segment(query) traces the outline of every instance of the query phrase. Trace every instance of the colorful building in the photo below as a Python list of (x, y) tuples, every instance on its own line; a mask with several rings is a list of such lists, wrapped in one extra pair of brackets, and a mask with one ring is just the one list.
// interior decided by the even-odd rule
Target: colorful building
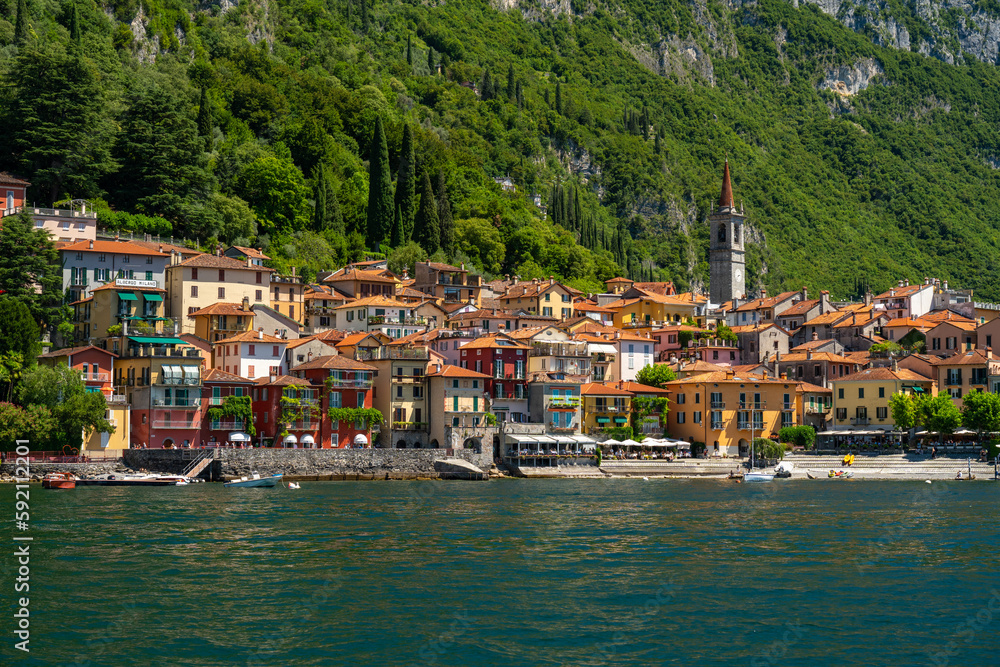
[(831, 426), (835, 430), (867, 430), (876, 429), (890, 431), (896, 429), (888, 402), (893, 393), (936, 395), (936, 387), (933, 380), (908, 370), (897, 368), (871, 368), (834, 380), (832, 384), (834, 418)]
[[(373, 408), (373, 392), (375, 367), (338, 355), (326, 355), (297, 366), (292, 372), (297, 377), (306, 379), (319, 392), (321, 412), (320, 419), (319, 443), (321, 447), (346, 448), (371, 446), (373, 439), (372, 433), (381, 429), (380, 419), (374, 422), (353, 411)], [(343, 412), (344, 419), (331, 419), (330, 410)]]

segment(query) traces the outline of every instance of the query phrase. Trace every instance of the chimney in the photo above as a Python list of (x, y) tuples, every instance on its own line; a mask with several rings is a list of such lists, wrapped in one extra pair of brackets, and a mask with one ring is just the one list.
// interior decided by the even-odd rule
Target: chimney
[(948, 289), (948, 282), (946, 279), (944, 282), (943, 280), (942, 289), (943, 291), (947, 291)]
[(258, 339), (263, 339), (264, 336), (263, 327), (260, 327), (258, 330)]
[(291, 268), (291, 274), (293, 278), (296, 277), (296, 268), (297, 267), (293, 266)]
[(730, 370), (726, 370), (726, 378), (727, 380), (731, 380), (735, 378), (735, 373), (733, 370), (729, 369)]
[(274, 383), (277, 379), (277, 375), (272, 371), (269, 376), (269, 379), (270, 383)]
[(533, 278), (532, 280), (532, 284), (534, 285), (538, 285), (539, 281), (537, 278)]
[[(890, 289), (889, 294), (890, 297), (894, 297), (895, 295), (895, 291), (894, 289)], [(866, 303), (867, 305), (867, 301), (866, 299)]]
[(760, 298), (764, 300), (767, 296), (765, 287), (761, 287), (760, 292)]
[(762, 373), (762, 379), (766, 381), (767, 379), (768, 381), (768, 371), (766, 368)]
[(89, 249), (92, 250), (93, 250), (94, 246), (94, 242), (95, 241), (91, 240), (89, 242)]
[(909, 286), (909, 281), (907, 277), (905, 280), (904, 278), (904, 286)]
[(735, 311), (739, 306), (740, 305), (738, 297), (734, 297), (732, 300), (732, 310)]
[(463, 261), (460, 266), (460, 268), (464, 271), (465, 269), (465, 265)]
[(163, 253), (163, 247), (161, 243), (158, 248), (158, 251), (161, 253)]
[(781, 352), (779, 351), (775, 353), (775, 364), (776, 364), (780, 363), (781, 359)]
[(829, 297), (829, 292), (826, 290), (821, 291), (820, 306), (821, 310), (820, 315), (824, 314), (830, 311), (831, 309)]
[(811, 349), (806, 350), (806, 359), (808, 360), (812, 360), (813, 358), (813, 353)]
[(248, 256), (246, 259), (246, 264), (248, 268), (252, 267), (252, 259)]
[(549, 276), (549, 283), (550, 285), (554, 285), (554, 278), (553, 276)]
[(927, 277), (925, 277), (924, 280), (924, 285), (929, 285), (930, 283), (930, 279)]
[(904, 281), (901, 279), (897, 281), (897, 286), (899, 287), (903, 287), (904, 285)]
[(241, 309), (244, 311), (249, 311), (250, 309), (250, 304), (249, 297), (245, 295), (242, 300)]
[(807, 287), (803, 285), (801, 292), (801, 297), (803, 301), (804, 301), (808, 300), (808, 296)]
[(436, 371), (437, 373), (441, 373), (442, 371), (442, 365), (439, 363), (437, 363), (436, 366)]
[(897, 361), (894, 357), (891, 362), (891, 368), (893, 372), (897, 372), (899, 370), (898, 367), (898, 363)]
[(865, 292), (864, 302), (866, 306), (870, 306), (872, 304), (873, 300), (873, 295), (870, 290)]

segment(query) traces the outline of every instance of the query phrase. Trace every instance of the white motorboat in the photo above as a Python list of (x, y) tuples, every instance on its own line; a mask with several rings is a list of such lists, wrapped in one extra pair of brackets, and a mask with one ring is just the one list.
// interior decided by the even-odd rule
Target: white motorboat
[(250, 477), (244, 476), (237, 480), (224, 483), (224, 487), (241, 487), (245, 488), (260, 487), (275, 487), (282, 477), (282, 474), (279, 474), (263, 477), (258, 473), (253, 473)]

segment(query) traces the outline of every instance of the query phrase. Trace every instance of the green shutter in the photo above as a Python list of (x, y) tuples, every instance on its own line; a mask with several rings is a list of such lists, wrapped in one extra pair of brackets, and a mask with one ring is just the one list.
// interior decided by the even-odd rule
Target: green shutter
[(459, 398), (457, 395), (453, 397), (453, 411), (458, 411), (459, 407), (458, 402), (459, 402)]
[(474, 412), (478, 411), (478, 396), (474, 396), (473, 399), (473, 410)]

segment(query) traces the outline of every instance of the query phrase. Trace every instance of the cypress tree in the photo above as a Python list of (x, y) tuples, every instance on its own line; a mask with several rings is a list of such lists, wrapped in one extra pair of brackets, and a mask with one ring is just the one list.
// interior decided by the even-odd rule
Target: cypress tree
[(436, 74), (435, 57), (434, 49), (431, 47), (428, 52), (428, 67), (431, 75)]
[(446, 179), (444, 170), (440, 170), (437, 179), (437, 202), (441, 235), (441, 246), (449, 258), (453, 256), (455, 251), (455, 238), (454, 223), (451, 208), (446, 189)]
[(314, 213), (313, 228), (318, 231), (324, 229), (327, 213), (327, 193), (325, 181), (325, 171), (321, 164), (315, 167), (313, 176), (314, 184), (313, 190), (314, 200)]
[(519, 80), (516, 84), (516, 91), (515, 95), (518, 109), (523, 109), (524, 105), (524, 101), (523, 94), (522, 85)]
[(430, 256), (439, 249), (441, 236), (438, 212), (438, 204), (431, 186), (430, 177), (425, 170), (422, 174), (422, 182), (419, 207), (416, 217), (413, 237)]
[(516, 92), (516, 84), (514, 68), (512, 62), (509, 66), (507, 78), (507, 84), (506, 93), (508, 100), (513, 101), (515, 100)]
[(481, 98), (484, 102), (494, 98), (495, 95), (493, 83), (488, 70), (485, 70), (483, 76), (481, 86)]
[(360, 0), (361, 8), (362, 21), (362, 25), (364, 32), (368, 31), (370, 24), (370, 20), (368, 8), (368, 4), (367, 0)]
[(583, 219), (581, 206), (579, 192), (579, 188), (574, 188), (574, 194), (573, 207), (574, 213), (575, 225), (578, 229), (582, 229), (582, 219)]
[(561, 84), (560, 82), (557, 82), (555, 92), (555, 109), (558, 114), (562, 115), (563, 111), (563, 106)]
[(351, 19), (351, 8), (353, 0), (347, 0), (346, 5), (345, 18), (345, 22), (348, 27), (350, 27)]
[(656, 154), (660, 154), (662, 149), (660, 136), (658, 132), (654, 138), (654, 151)]
[(409, 34), (407, 37), (406, 52), (406, 56), (407, 64), (412, 67), (413, 63), (412, 54), (412, 42), (411, 37)]
[(396, 208), (394, 213), (393, 222), (390, 233), (390, 245), (394, 248), (400, 248), (403, 244), (403, 236), (401, 216), (399, 208)]
[(212, 133), (212, 115), (206, 87), (202, 87), (201, 92), (198, 116), (197, 118), (198, 132), (199, 136), (203, 137), (205, 141), (205, 151), (211, 151), (212, 143), (211, 139)]
[(543, 93), (543, 97), (546, 104), (546, 105), (550, 105), (550, 98), (549, 89), (545, 88)]
[(342, 214), (336, 194), (333, 189), (328, 167), (321, 163), (314, 168), (314, 197), (315, 201), (314, 226), (315, 231), (332, 231), (338, 234), (344, 235), (344, 224)]
[(79, 21), (78, 7), (76, 3), (74, 3), (71, 16), (70, 30), (71, 42), (77, 46), (80, 46), (82, 39)]
[(413, 229), (415, 210), (415, 165), (412, 130), (410, 125), (406, 124), (404, 128), (401, 151), (398, 168), (395, 195), (395, 208), (401, 223), (400, 233), (404, 242), (410, 239)]
[(369, 248), (375, 250), (390, 230), (393, 217), (393, 198), (387, 145), (381, 117), (376, 117), (375, 125), (369, 151), (369, 195), (367, 211), (367, 240)]
[(18, 0), (15, 23), (14, 40), (16, 45), (23, 45), (28, 41), (30, 34), (28, 10), (26, 0)]

